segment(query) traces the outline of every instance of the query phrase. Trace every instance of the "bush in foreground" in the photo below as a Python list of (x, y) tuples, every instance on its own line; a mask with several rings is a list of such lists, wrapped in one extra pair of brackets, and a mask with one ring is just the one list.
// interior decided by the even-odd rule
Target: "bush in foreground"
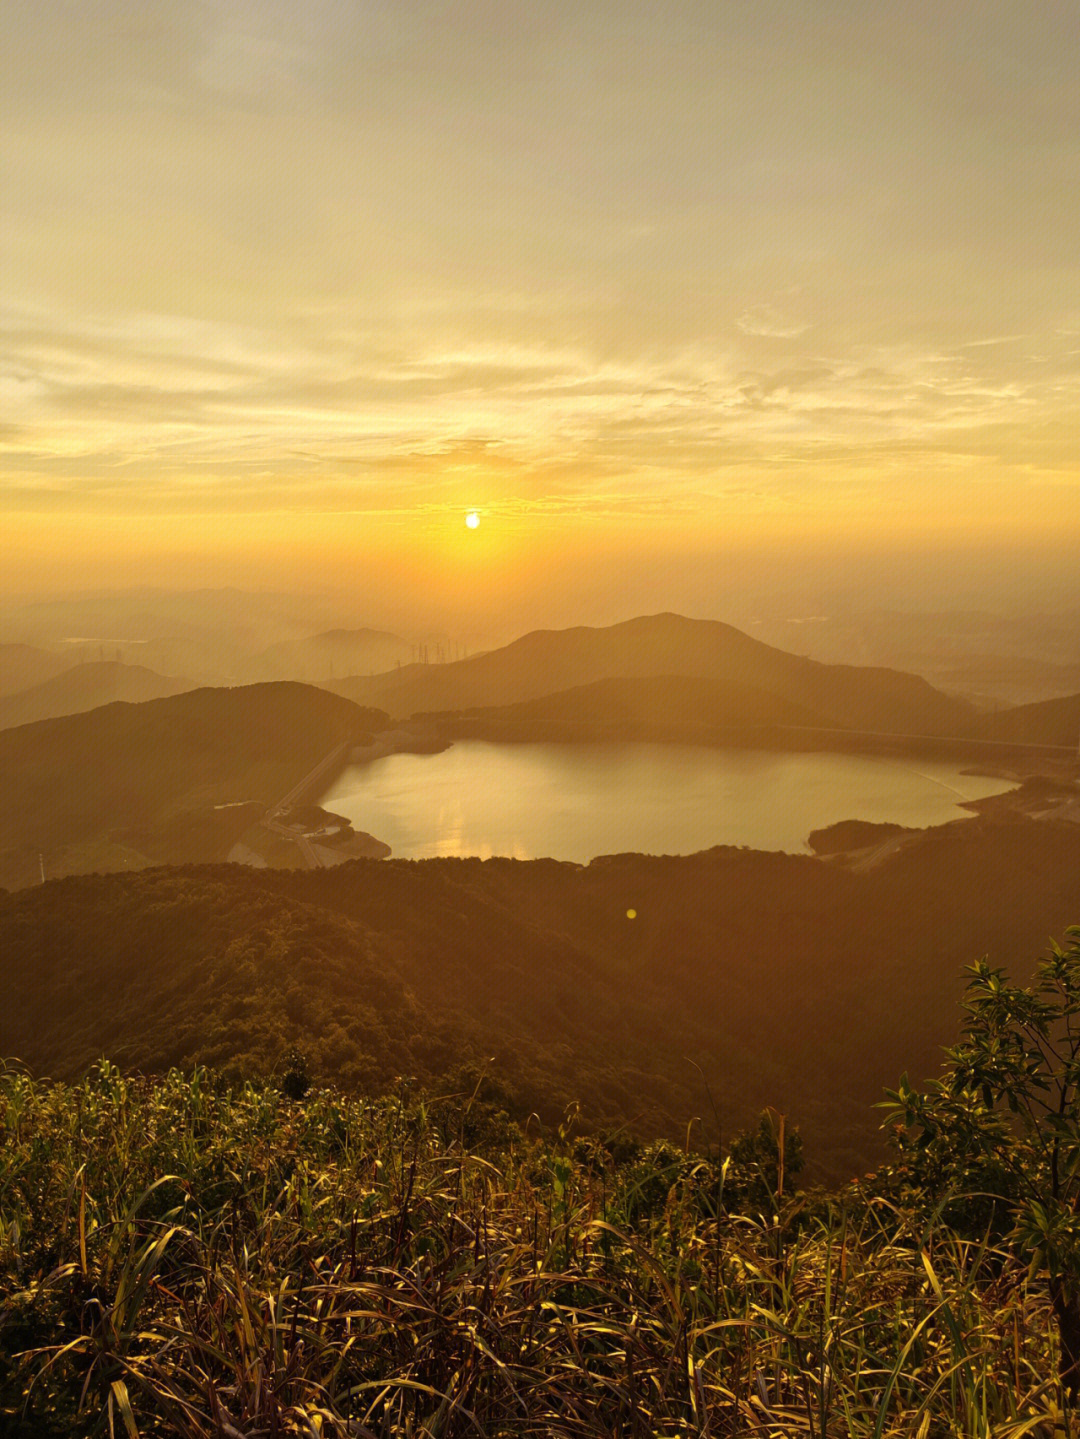
[[(527, 1140), (508, 1126), (490, 1123), (491, 1147), (462, 1147), (469, 1096), (427, 1103), (400, 1095), (373, 1103), (318, 1089), (296, 1102), (273, 1088), (220, 1091), (205, 1072), (134, 1081), (105, 1063), (81, 1086), (46, 1086), (9, 1071), (0, 1090), (0, 1429), (6, 1435), (541, 1435), (1000, 1436), (1053, 1435), (1060, 1401), (1052, 1307), (1007, 1246), (965, 1236), (924, 1210), (863, 1185), (835, 1197), (778, 1192), (779, 1153), (769, 1150), (767, 1124), (742, 1147), (756, 1173), (664, 1145), (642, 1150), (594, 1139)], [(730, 1192), (766, 1201), (732, 1214)]]
[(944, 1076), (921, 1094), (905, 1078), (885, 1102), (899, 1131), (898, 1143), (908, 1176), (922, 1191), (948, 1195), (956, 1223), (1000, 1233), (1028, 1263), (1030, 1277), (1044, 1277), (1058, 1330), (1060, 1380), (1074, 1406), (1080, 1396), (1080, 928), (1072, 928), (1065, 948), (1054, 945), (1031, 987), (1010, 986), (1003, 971), (983, 961), (971, 968), (963, 1042), (947, 1051)]

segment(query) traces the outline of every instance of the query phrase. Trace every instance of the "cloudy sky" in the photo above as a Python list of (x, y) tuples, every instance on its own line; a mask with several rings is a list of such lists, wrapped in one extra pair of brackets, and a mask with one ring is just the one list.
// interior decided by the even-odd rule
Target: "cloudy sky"
[(607, 572), (635, 610), (632, 574), (693, 575), (700, 609), (723, 557), (828, 556), (1021, 550), (1034, 563), (1080, 534), (1080, 10), (1073, 0), (880, 4), (746, 0), (667, 4), (434, 0), (5, 0), (0, 13), (0, 481), (7, 592), (182, 578), (340, 583), (361, 569), (382, 585), (423, 574), (444, 598), (483, 584), (539, 586), (555, 573)]

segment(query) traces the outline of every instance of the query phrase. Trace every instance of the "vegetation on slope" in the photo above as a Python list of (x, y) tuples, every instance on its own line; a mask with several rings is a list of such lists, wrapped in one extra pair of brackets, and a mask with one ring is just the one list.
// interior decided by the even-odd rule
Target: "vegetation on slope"
[(0, 950), (5, 956), (5, 1004), (0, 1007), (0, 1053), (20, 1058), (42, 1076), (76, 1079), (101, 1055), (147, 1070), (206, 1061), (251, 1077), (271, 1071), (288, 1043), (308, 1050), (316, 1079), (377, 1092), (401, 1074), (433, 1085), (465, 1059), (490, 1061), (515, 1116), (537, 1111), (549, 1124), (575, 1099), (592, 1125), (624, 1123), (646, 1136), (676, 1137), (695, 1114), (716, 1140), (707, 1082), (726, 1133), (772, 1102), (799, 1123), (818, 1174), (847, 1178), (877, 1154), (870, 1104), (907, 1067), (918, 1077), (935, 1073), (971, 952), (1000, 958), (1038, 952), (1049, 929), (1064, 927), (1080, 901), (1080, 827), (987, 816), (928, 832), (876, 868), (860, 873), (810, 857), (726, 849), (685, 857), (617, 856), (588, 865), (502, 860), (362, 861), (315, 872), (252, 871), (235, 865), (60, 880), (0, 899)]
[(976, 1229), (963, 1189), (929, 1186), (907, 1162), (832, 1196), (798, 1192), (798, 1139), (774, 1112), (725, 1150), (633, 1145), (617, 1135), (576, 1138), (570, 1124), (545, 1139), (516, 1127), (472, 1078), (445, 1097), (396, 1094), (375, 1102), (306, 1089), (302, 1064), (293, 1058), (280, 1086), (223, 1087), (204, 1071), (133, 1081), (104, 1063), (76, 1087), (40, 1085), (11, 1070), (0, 1078), (0, 1425), (16, 1439), (100, 1434), (205, 1439), (241, 1436), (379, 1436), (641, 1435), (837, 1439), (961, 1435), (968, 1439), (1051, 1439), (1069, 1432), (1070, 1387), (1042, 1272), (1004, 1210)]
[(1020, 706), (979, 717), (974, 732), (981, 738), (1025, 744), (1060, 746), (1075, 752), (1080, 738), (1080, 695), (1073, 695)]
[(714, 741), (730, 727), (823, 726), (826, 722), (821, 715), (753, 686), (730, 684), (689, 676), (672, 675), (601, 680), (533, 700), (436, 716), (445, 732), (454, 736), (475, 735), (504, 740), (569, 740), (644, 739), (684, 742)]
[[(286, 683), (230, 689), (204, 689), (140, 704), (119, 703), (0, 732), (0, 786), (5, 800), (0, 811), (0, 884), (30, 884), (38, 879), (38, 854), (60, 846), (104, 840), (131, 844), (147, 858), (159, 861), (222, 857), (235, 838), (234, 823), (247, 827), (252, 818), (212, 812), (215, 805), (249, 801), (266, 806), (277, 801), (340, 741), (363, 737), (387, 722), (385, 716), (309, 686)], [(202, 844), (208, 824), (224, 847), (210, 851), (190, 846), (191, 834)]]

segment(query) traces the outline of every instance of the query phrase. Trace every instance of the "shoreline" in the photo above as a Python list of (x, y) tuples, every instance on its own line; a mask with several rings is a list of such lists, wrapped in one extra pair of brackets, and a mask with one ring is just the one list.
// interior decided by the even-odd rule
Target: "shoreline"
[[(931, 758), (956, 761), (956, 755), (942, 753), (943, 744), (931, 738), (899, 744), (893, 736), (874, 736), (881, 744), (842, 744), (843, 732), (827, 732), (833, 743), (795, 745), (761, 744), (762, 735), (741, 730), (742, 743), (733, 743), (731, 734), (666, 735), (634, 733), (581, 734), (496, 734), (488, 726), (448, 725), (435, 716), (425, 716), (415, 723), (401, 724), (380, 733), (370, 745), (352, 747), (338, 776), (347, 768), (364, 765), (394, 754), (434, 754), (444, 752), (459, 741), (478, 740), (493, 744), (560, 744), (635, 743), (701, 746), (711, 749), (755, 749), (774, 754), (847, 754), (857, 758)], [(1075, 761), (1022, 750), (1013, 766), (975, 756), (958, 772), (974, 777), (1001, 781), (1005, 787), (999, 793), (974, 799), (957, 798), (957, 807), (968, 812), (927, 826), (903, 829), (902, 835), (886, 825), (889, 832), (869, 845), (821, 852), (814, 849), (807, 834), (803, 841), (807, 852), (829, 863), (856, 862), (860, 868), (877, 862), (931, 830), (938, 830), (980, 815), (1020, 813), (1030, 818), (1080, 823), (1080, 790), (1075, 775)], [(825, 833), (838, 826), (869, 823), (846, 818), (811, 834)], [(808, 741), (820, 738), (804, 732), (801, 737)], [(334, 803), (327, 793), (319, 800)], [(393, 854), (385, 845), (385, 858)]]

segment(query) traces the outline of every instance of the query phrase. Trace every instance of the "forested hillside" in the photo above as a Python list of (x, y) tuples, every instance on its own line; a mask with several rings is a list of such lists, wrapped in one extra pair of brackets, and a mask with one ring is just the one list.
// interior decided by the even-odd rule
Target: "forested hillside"
[[(0, 732), (0, 882), (11, 888), (37, 879), (41, 852), (48, 870), (53, 849), (81, 845), (130, 845), (136, 854), (160, 861), (224, 856), (240, 828), (252, 823), (252, 813), (231, 813), (220, 806), (268, 805), (277, 801), (334, 747), (346, 739), (362, 739), (386, 722), (386, 717), (326, 692), (300, 684), (284, 683), (229, 689), (204, 689), (139, 704), (119, 703)], [(112, 851), (101, 856), (99, 868), (121, 868)]]
[(691, 676), (670, 675), (635, 678), (612, 678), (510, 705), (479, 708), (438, 716), (440, 730), (450, 735), (479, 734), (492, 739), (525, 740), (655, 739), (674, 742), (712, 741), (727, 727), (822, 726), (827, 722), (822, 715), (753, 686), (723, 683)]
[(1064, 747), (1075, 751), (1080, 737), (1080, 694), (1077, 694), (1019, 706), (979, 717), (974, 730), (980, 737), (1015, 743)]
[(271, 1073), (290, 1042), (307, 1050), (318, 1077), (379, 1090), (404, 1074), (433, 1083), (466, 1061), (485, 1063), (522, 1115), (536, 1109), (550, 1123), (574, 1100), (591, 1120), (676, 1136), (696, 1114), (707, 1125), (743, 1124), (766, 1103), (785, 1109), (803, 1128), (810, 1160), (831, 1175), (853, 1172), (877, 1151), (871, 1103), (902, 1069), (932, 1074), (953, 1031), (963, 967), (982, 953), (1001, 961), (1040, 954), (1048, 937), (1080, 915), (1080, 827), (986, 816), (932, 831), (867, 873), (810, 857), (724, 849), (682, 858), (612, 857), (588, 865), (503, 860), (363, 861), (315, 872), (253, 871), (227, 866), (66, 879), (0, 901), (7, 1002), (0, 1011), (0, 1051), (55, 1077), (75, 1076), (102, 1053), (140, 1069), (209, 1060), (240, 1073)]

